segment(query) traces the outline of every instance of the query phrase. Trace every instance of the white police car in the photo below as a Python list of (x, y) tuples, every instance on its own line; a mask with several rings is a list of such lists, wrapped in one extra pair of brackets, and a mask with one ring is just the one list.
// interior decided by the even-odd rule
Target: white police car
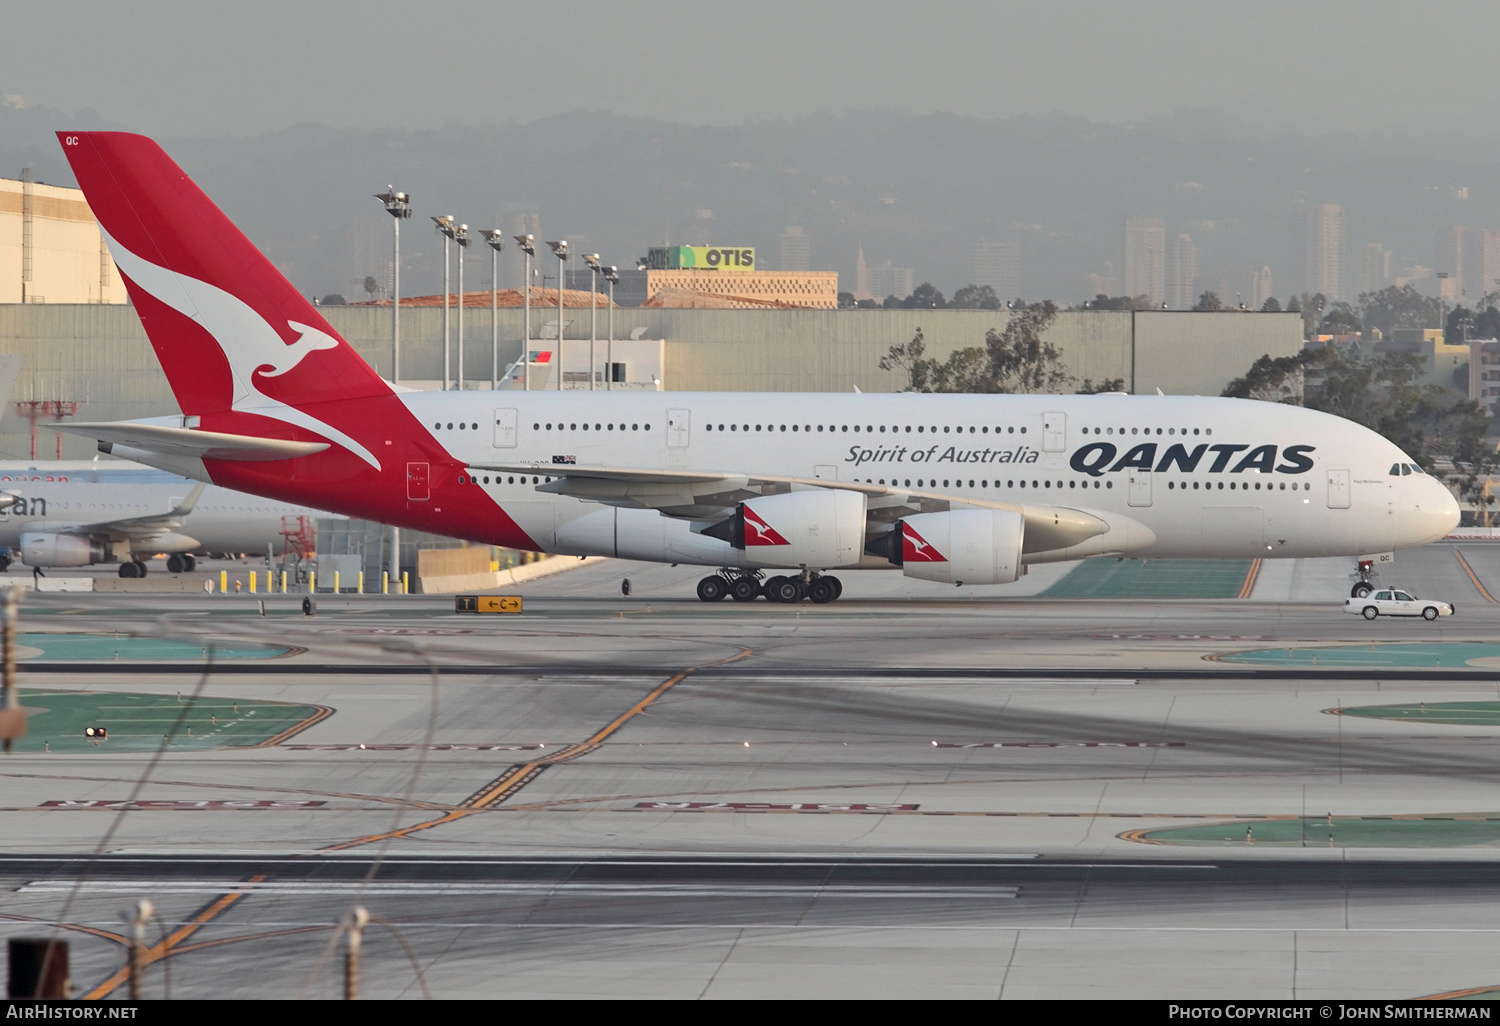
[(1365, 597), (1352, 597), (1346, 600), (1343, 607), (1345, 612), (1360, 615), (1370, 621), (1381, 615), (1392, 616), (1420, 616), (1429, 621), (1436, 620), (1439, 616), (1452, 615), (1455, 609), (1450, 603), (1420, 598), (1404, 590), (1388, 588), (1378, 590)]

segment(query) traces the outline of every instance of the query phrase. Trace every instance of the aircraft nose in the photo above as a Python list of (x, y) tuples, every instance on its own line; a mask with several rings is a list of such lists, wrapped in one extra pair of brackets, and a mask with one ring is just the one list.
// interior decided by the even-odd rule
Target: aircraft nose
[(1442, 539), (1458, 526), (1460, 519), (1459, 503), (1453, 494), (1435, 477), (1408, 478), (1416, 486), (1402, 518), (1404, 528), (1400, 545), (1407, 547), (1421, 545)]

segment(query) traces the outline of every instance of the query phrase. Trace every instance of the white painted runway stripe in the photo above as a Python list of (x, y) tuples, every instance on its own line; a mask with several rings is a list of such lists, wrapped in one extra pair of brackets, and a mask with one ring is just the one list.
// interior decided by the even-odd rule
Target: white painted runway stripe
[(129, 881), (52, 879), (27, 883), (16, 890), (20, 893), (52, 893), (77, 891), (84, 894), (214, 894), (233, 893), (307, 896), (363, 894), (422, 896), (468, 895), (557, 895), (689, 897), (772, 897), (776, 896), (896, 899), (967, 898), (1016, 898), (1020, 889), (1015, 886), (974, 886), (920, 887), (823, 884), (682, 884), (660, 883), (639, 884), (577, 883), (562, 881), (537, 881), (474, 883), (375, 881), (367, 884), (356, 881), (273, 881), (153, 880)]

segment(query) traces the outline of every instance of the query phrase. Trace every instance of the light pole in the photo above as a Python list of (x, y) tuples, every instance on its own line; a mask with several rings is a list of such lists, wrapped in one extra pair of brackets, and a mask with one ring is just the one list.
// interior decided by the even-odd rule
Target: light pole
[(591, 276), (590, 283), (591, 319), (589, 385), (590, 390), (595, 390), (597, 325), (597, 275), (602, 270), (599, 260), (599, 253), (584, 254), (584, 259), (590, 269)]
[(530, 299), (531, 285), (531, 262), (535, 254), (535, 237), (530, 234), (522, 234), (513, 237), (524, 254), (525, 271), (523, 285), (523, 390), (529, 391), (529, 372), (531, 364), (531, 352), (529, 348), (531, 337)]
[(563, 344), (563, 289), (565, 266), (568, 256), (568, 245), (565, 239), (546, 243), (552, 248), (558, 259), (559, 265), (557, 305), (558, 312), (557, 331), (557, 390), (563, 390), (563, 364), (562, 360)]
[(442, 390), (448, 390), (451, 378), (450, 367), (450, 315), (449, 311), (450, 295), (450, 245), (455, 233), (454, 218), (450, 215), (432, 218), (438, 231), (444, 236), (444, 254), (442, 322), (443, 328), (443, 381)]
[(614, 312), (615, 306), (613, 298), (614, 287), (619, 281), (618, 267), (612, 265), (604, 268), (604, 275), (609, 287), (608, 326), (608, 338), (606, 356), (606, 390), (612, 390), (613, 368)]
[[(399, 273), (400, 266), (399, 229), (402, 220), (411, 218), (412, 214), (408, 194), (394, 190), (393, 186), (388, 186), (387, 194), (375, 195), (393, 217), (392, 317), (392, 343), (393, 347), (392, 384), (400, 385), (400, 360)], [(391, 526), (391, 556), (389, 564), (391, 579), (400, 580), (400, 527)]]
[(399, 229), (401, 220), (410, 218), (412, 214), (408, 194), (396, 191), (389, 185), (387, 193), (374, 196), (384, 204), (385, 208), (393, 217), (392, 313), (392, 341), (393, 347), (392, 382), (399, 384), (400, 378), (399, 357), (400, 353), (399, 304), (399, 270), (400, 266)]
[(480, 233), (492, 250), (492, 301), (491, 307), (492, 335), (492, 391), (497, 390), (499, 386), (498, 377), (499, 369), (497, 308), (498, 310), (498, 255), (504, 248), (504, 235), (501, 229), (480, 230)]
[(465, 306), (464, 275), (465, 253), (470, 240), (467, 224), (460, 224), (454, 230), (454, 240), (458, 246), (458, 280), (457, 341), (458, 363), (457, 390), (463, 390), (465, 386), (464, 363), (464, 310)]

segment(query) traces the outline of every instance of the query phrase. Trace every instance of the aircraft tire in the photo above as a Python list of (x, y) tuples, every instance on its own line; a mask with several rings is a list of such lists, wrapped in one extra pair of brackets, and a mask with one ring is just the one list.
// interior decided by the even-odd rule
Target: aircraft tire
[(729, 594), (736, 602), (752, 602), (758, 597), (760, 589), (753, 577), (737, 577), (729, 586)]
[(133, 579), (139, 576), (136, 564), (132, 561), (121, 563), (118, 572), (120, 577), (126, 579)]
[(778, 596), (777, 589), (781, 583), (788, 579), (781, 575), (776, 575), (767, 579), (763, 584), (762, 590), (768, 602), (775, 603), (782, 601)]
[(788, 604), (795, 604), (805, 598), (805, 592), (800, 580), (788, 577), (780, 577), (767, 584), (767, 597), (772, 601)]
[(1378, 615), (1378, 609), (1373, 606), (1366, 606), (1362, 612), (1364, 618), (1372, 621), (1376, 619)]
[(834, 599), (836, 600), (842, 597), (843, 587), (841, 580), (839, 578), (831, 576), (825, 576), (824, 579), (829, 581), (834, 585), (835, 591)]
[(723, 578), (717, 575), (711, 575), (699, 580), (697, 587), (697, 595), (702, 602), (717, 602), (722, 600), (729, 592), (728, 584)]
[(184, 554), (183, 558), (186, 571), (190, 572), (196, 570), (196, 557), (191, 554)]
[(807, 586), (807, 598), (815, 604), (826, 604), (835, 600), (839, 594), (835, 583), (835, 579), (826, 577), (817, 577)]
[(168, 557), (166, 566), (169, 572), (175, 574), (182, 573), (185, 569), (184, 557), (179, 554), (173, 554)]
[(1350, 595), (1354, 598), (1366, 598), (1374, 591), (1373, 586), (1367, 582), (1362, 581), (1357, 583), (1351, 588)]
[(136, 569), (136, 576), (140, 578), (147, 576), (148, 569), (147, 564), (143, 561), (137, 559), (133, 561)]

